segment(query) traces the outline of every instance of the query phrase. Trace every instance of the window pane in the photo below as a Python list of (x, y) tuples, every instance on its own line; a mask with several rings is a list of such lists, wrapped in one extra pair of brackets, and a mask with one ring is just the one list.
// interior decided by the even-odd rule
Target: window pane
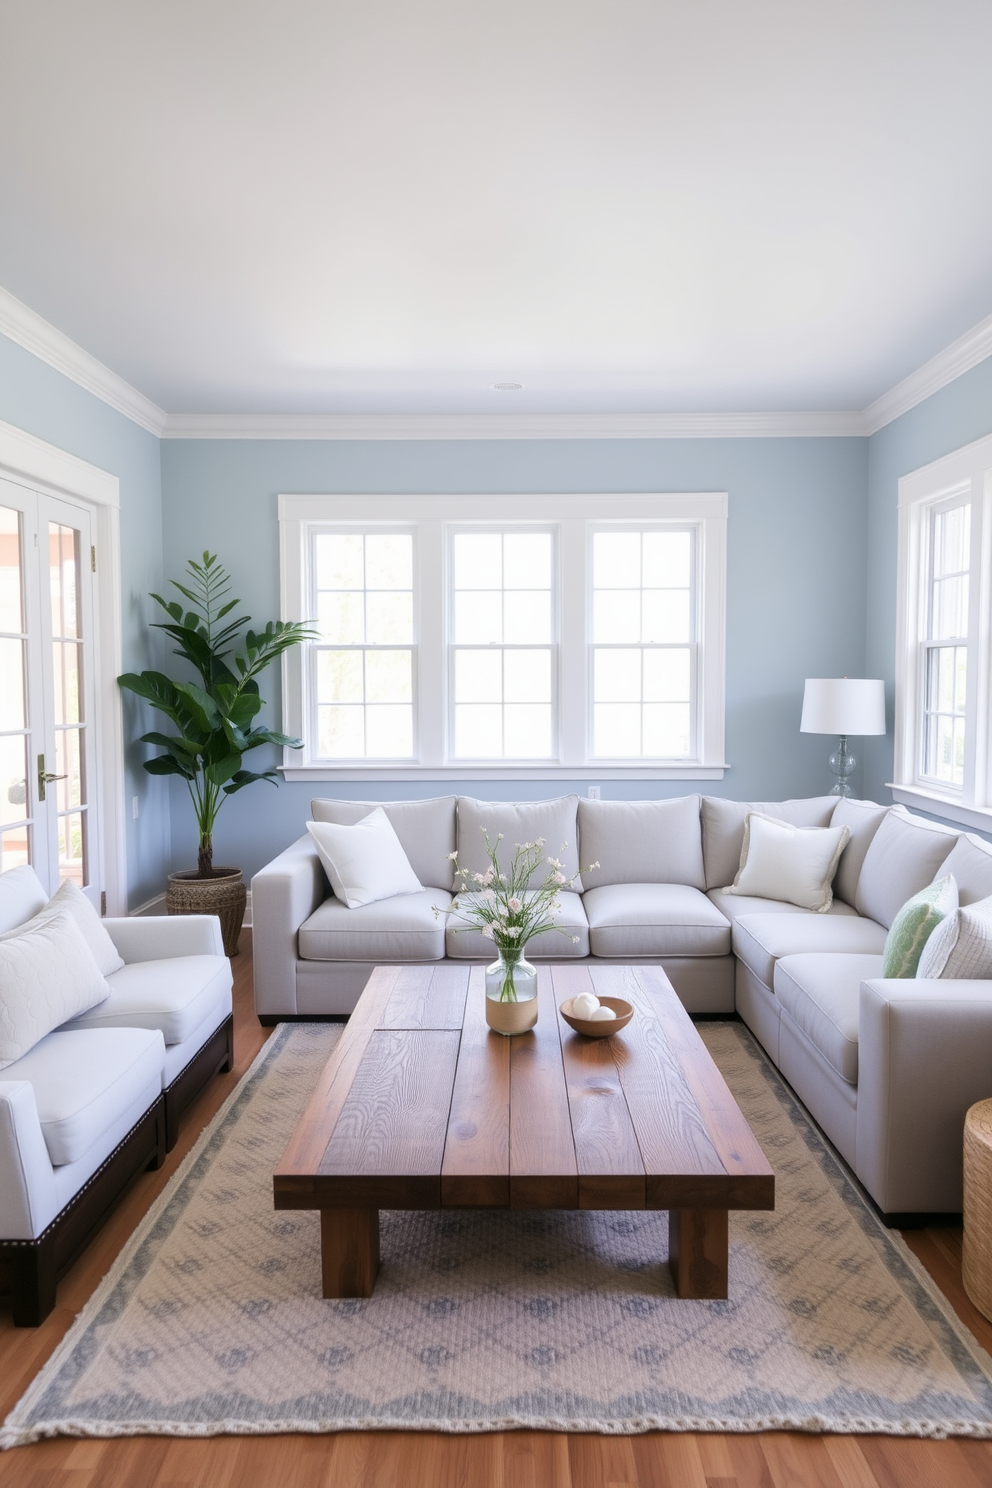
[(364, 687), (362, 653), (358, 651), (319, 651), (317, 655), (317, 703), (360, 703), (364, 697)]
[(0, 631), (18, 633), (23, 632), (20, 550), (20, 513), (10, 508), (0, 507)]
[(364, 586), (364, 540), (361, 534), (335, 534), (318, 534), (315, 538), (315, 559), (317, 590), (361, 590)]
[(503, 639), (503, 596), (501, 592), (474, 592), (468, 591), (455, 594), (454, 611), (454, 639), (457, 644), (501, 643)]
[(934, 584), (933, 621), (933, 639), (965, 637), (968, 633), (968, 576), (964, 575), (940, 580)]
[(410, 533), (390, 534), (368, 534), (365, 539), (365, 587), (370, 590), (413, 590), (413, 541)]
[(504, 616), (503, 640), (509, 644), (530, 644), (550, 642), (552, 638), (551, 613), (551, 600), (549, 592), (519, 591), (506, 593), (503, 600)]
[(549, 705), (531, 704), (507, 704), (504, 710), (505, 720), (504, 750), (507, 758), (547, 758), (551, 752), (551, 710)]
[(612, 703), (594, 705), (594, 754), (603, 757), (634, 757), (641, 755), (641, 709), (639, 704)]
[(363, 756), (365, 752), (364, 727), (364, 709), (360, 706), (320, 706), (318, 710), (318, 752), (324, 758), (347, 758)]
[(394, 757), (407, 758), (413, 753), (412, 734), (412, 712), (408, 706), (371, 706), (366, 709), (366, 752), (369, 757), (386, 758)]
[(641, 639), (646, 643), (675, 642), (687, 642), (691, 639), (690, 616), (690, 596), (688, 590), (646, 590), (643, 595), (643, 627)]
[(58, 818), (58, 848), (60, 880), (71, 879), (80, 887), (86, 882), (84, 873), (85, 853), (86, 817), (84, 813), (74, 813)]
[(20, 729), (25, 726), (24, 678), (23, 654), (25, 642), (14, 639), (2, 639), (0, 643), (0, 730)]
[(610, 702), (639, 702), (642, 694), (641, 661), (641, 650), (610, 649), (594, 651), (594, 699), (595, 703)]
[(690, 710), (688, 704), (646, 704), (644, 708), (643, 727), (643, 747), (645, 755), (661, 757), (684, 757), (690, 752)]
[(26, 740), (22, 734), (0, 738), (0, 822), (6, 823), (22, 821), (29, 816), (26, 787), (27, 775), (25, 757)]
[(689, 649), (667, 649), (644, 650), (644, 700), (656, 702), (689, 702), (691, 694), (691, 657)]
[(503, 652), (504, 686), (504, 695), (507, 702), (520, 703), (551, 703), (551, 652), (541, 650), (522, 650)]
[(970, 503), (965, 503), (947, 511), (937, 513), (935, 519), (935, 543), (934, 568), (937, 575), (961, 572), (970, 566)]
[(82, 805), (82, 731), (77, 729), (65, 729), (56, 732), (56, 754), (55, 773), (66, 778), (57, 781), (56, 797), (58, 810), (63, 811)]
[(641, 639), (641, 595), (639, 590), (631, 591), (603, 590), (595, 592), (593, 606), (593, 640), (600, 643), (638, 643)]
[(611, 533), (596, 532), (593, 541), (593, 583), (596, 588), (606, 588), (641, 587), (641, 534), (636, 532)]
[(364, 595), (360, 592), (340, 592), (322, 592), (318, 596), (318, 617), (322, 639), (333, 644), (348, 645), (361, 645), (365, 638)]
[(413, 638), (412, 592), (369, 592), (366, 597), (366, 628), (365, 641), (371, 645), (410, 643)]
[(497, 703), (502, 700), (502, 650), (459, 650), (455, 652), (455, 694), (459, 701)]
[(49, 522), (49, 574), (52, 616), (52, 633), (54, 637), (78, 637), (81, 633), (79, 611), (78, 559), (79, 551), (79, 533), (73, 529)]
[(670, 532), (644, 532), (643, 537), (643, 583), (646, 588), (688, 588), (691, 583), (691, 533), (687, 531)]
[(365, 674), (366, 702), (371, 703), (409, 703), (412, 698), (411, 652), (405, 650), (389, 651), (367, 650), (365, 654)]
[(504, 585), (507, 589), (550, 589), (552, 580), (552, 555), (551, 534), (546, 532), (528, 534), (506, 533), (503, 539)]
[(456, 589), (501, 589), (503, 584), (502, 533), (478, 534), (459, 534), (454, 536), (454, 581)]
[(462, 757), (502, 757), (502, 708), (498, 705), (468, 704), (457, 704), (454, 711), (455, 721), (455, 755)]

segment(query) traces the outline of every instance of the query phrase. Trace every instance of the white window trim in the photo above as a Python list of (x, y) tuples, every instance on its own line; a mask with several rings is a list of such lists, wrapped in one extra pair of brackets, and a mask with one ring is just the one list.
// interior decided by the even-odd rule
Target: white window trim
[[(896, 801), (980, 830), (992, 830), (992, 774), (989, 767), (989, 717), (992, 698), (992, 436), (987, 436), (899, 479), (894, 779), (890, 786)], [(930, 511), (951, 496), (969, 493), (972, 507), (972, 575), (981, 575), (980, 584), (971, 586), (969, 628), (969, 663), (965, 786), (963, 790), (939, 789), (921, 774), (924, 685), (921, 668), (922, 640), (926, 612), (927, 530)]]
[[(281, 616), (285, 619), (307, 618), (307, 552), (310, 527), (340, 523), (409, 525), (414, 519), (420, 531), (415, 631), (420, 648), (418, 659), (420, 764), (378, 764), (374, 761), (341, 767), (309, 763), (298, 751), (286, 750), (281, 770), (286, 778), (300, 781), (551, 780), (720, 780), (728, 767), (724, 760), (725, 628), (727, 492), (700, 493), (588, 493), (565, 495), (279, 495)], [(445, 561), (444, 526), (463, 524), (474, 517), (482, 523), (560, 525), (562, 588), (560, 596), (560, 756), (554, 764), (445, 762), (446, 654), (444, 645), (423, 645), (425, 626), (436, 624), (431, 609), (441, 610)], [(669, 764), (592, 761), (585, 759), (586, 594), (566, 576), (584, 570), (588, 525), (666, 521), (697, 524), (700, 552), (697, 759)], [(303, 652), (296, 647), (283, 657), (283, 730), (292, 736), (304, 736)]]

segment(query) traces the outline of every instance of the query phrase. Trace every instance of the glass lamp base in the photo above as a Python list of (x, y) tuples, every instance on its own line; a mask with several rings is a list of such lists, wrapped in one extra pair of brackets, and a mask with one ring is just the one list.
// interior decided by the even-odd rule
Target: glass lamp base
[(838, 748), (828, 757), (828, 765), (835, 777), (835, 782), (829, 794), (841, 797), (848, 797), (852, 794), (848, 780), (857, 765), (856, 757), (848, 750), (846, 736), (840, 736)]

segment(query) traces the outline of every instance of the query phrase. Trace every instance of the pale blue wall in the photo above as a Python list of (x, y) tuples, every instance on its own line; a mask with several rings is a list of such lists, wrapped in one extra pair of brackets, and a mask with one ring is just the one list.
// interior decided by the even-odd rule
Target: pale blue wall
[(903, 475), (992, 432), (992, 358), (989, 358), (868, 439), (868, 589), (866, 615), (866, 675), (885, 678), (889, 731), (885, 738), (866, 741), (865, 791), (870, 797), (887, 803), (892, 798), (885, 784), (892, 779), (897, 543), (898, 481)]
[[(220, 554), (256, 621), (279, 614), (277, 496), (281, 492), (432, 492), (473, 494), (516, 492), (728, 490), (729, 502), (727, 681), (727, 773), (723, 781), (701, 783), (702, 791), (746, 798), (777, 798), (821, 792), (831, 783), (825, 762), (831, 741), (798, 733), (804, 677), (812, 675), (860, 675), (865, 661), (867, 443), (864, 439), (718, 440), (354, 442), (348, 441), (164, 441), (162, 447), (165, 572), (177, 577), (188, 558), (207, 548)], [(370, 785), (255, 785), (228, 802), (217, 826), (215, 856), (252, 872), (302, 831), (311, 794), (387, 797), (465, 792), (479, 795), (543, 797), (586, 785), (569, 781), (465, 782)], [(174, 783), (172, 827), (175, 867), (194, 862), (195, 834), (186, 791)], [(605, 782), (604, 795), (635, 797), (684, 794), (692, 783)], [(263, 696), (276, 699), (279, 675), (272, 673), (262, 684)]]
[[(158, 439), (5, 337), (0, 334), (0, 419), (120, 477), (123, 635), (124, 668), (137, 670), (152, 663), (147, 593), (162, 583), (161, 537), (162, 531), (161, 463)], [(136, 822), (127, 810), (128, 899), (133, 907), (159, 892), (170, 857), (170, 821), (167, 790), (140, 769), (141, 747), (132, 745), (127, 752), (126, 801), (138, 794), (142, 813)], [(130, 707), (125, 722), (130, 739), (152, 725), (139, 721)]]

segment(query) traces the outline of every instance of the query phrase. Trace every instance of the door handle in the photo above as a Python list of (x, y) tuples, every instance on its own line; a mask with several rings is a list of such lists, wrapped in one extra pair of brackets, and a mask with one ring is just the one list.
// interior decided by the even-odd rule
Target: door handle
[(41, 753), (38, 757), (38, 802), (46, 800), (46, 785), (51, 782), (67, 778), (67, 774), (58, 775), (45, 771), (45, 755)]

